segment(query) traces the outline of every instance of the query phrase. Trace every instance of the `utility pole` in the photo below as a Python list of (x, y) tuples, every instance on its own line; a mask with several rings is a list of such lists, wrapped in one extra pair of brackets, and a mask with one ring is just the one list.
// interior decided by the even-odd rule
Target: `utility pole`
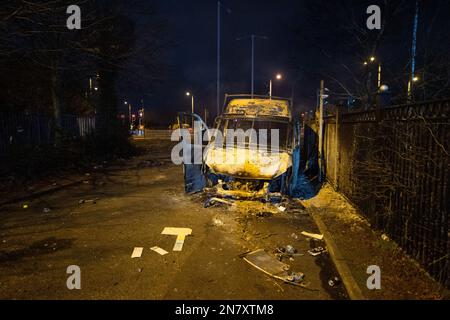
[(217, 116), (221, 115), (220, 114), (220, 63), (221, 35), (221, 7), (221, 3), (222, 2), (218, 1), (217, 6), (217, 82), (216, 86), (217, 94), (216, 98)]
[[(220, 114), (220, 93), (221, 85), (220, 87), (221, 73), (221, 9), (222, 5), (221, 1), (218, 1), (217, 4), (217, 73), (216, 94), (216, 106), (217, 110), (216, 111), (218, 117)], [(231, 10), (225, 7), (226, 11), (231, 14)]]
[(323, 176), (323, 129), (324, 124), (323, 120), (324, 114), (323, 115), (324, 97), (324, 80), (320, 80), (320, 90), (319, 95), (320, 93), (319, 102), (319, 127), (318, 140), (319, 138), (318, 145), (318, 154), (319, 174), (319, 181), (322, 182), (324, 177)]
[(407, 101), (409, 102), (411, 100), (413, 83), (416, 79), (415, 75), (416, 59), (417, 34), (418, 23), (419, 15), (419, 0), (416, 0), (415, 7), (415, 11), (413, 29), (412, 38), (411, 59), (411, 74), (408, 83)]
[(254, 93), (254, 69), (255, 63), (254, 65), (255, 50), (255, 46), (254, 48), (255, 43), (255, 39), (262, 39), (266, 40), (269, 39), (265, 36), (260, 36), (252, 34), (251, 36), (237, 38), (236, 40), (241, 40), (250, 38), (251, 40), (251, 95), (253, 99)]
[(272, 79), (270, 79), (269, 86), (269, 96), (271, 100), (272, 94)]
[(251, 94), (253, 99), (254, 91), (254, 43), (255, 35), (252, 34), (251, 37), (251, 43), (252, 47), (251, 54), (252, 55), (251, 58)]

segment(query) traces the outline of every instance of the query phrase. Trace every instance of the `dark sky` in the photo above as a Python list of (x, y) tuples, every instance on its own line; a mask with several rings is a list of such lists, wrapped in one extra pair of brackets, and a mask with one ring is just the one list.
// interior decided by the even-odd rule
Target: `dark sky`
[[(267, 94), (269, 79), (277, 73), (283, 74), (283, 80), (274, 83), (274, 95), (289, 97), (295, 82), (295, 101), (294, 106), (296, 110), (310, 110), (314, 108), (316, 90), (322, 77), (332, 75), (341, 82), (356, 83), (364, 70), (362, 63), (371, 52), (358, 43), (357, 31), (349, 30), (354, 33), (349, 36), (346, 32), (354, 26), (366, 29), (365, 24), (368, 15), (364, 12), (369, 4), (379, 4), (386, 13), (382, 0), (342, 0), (336, 1), (320, 0), (223, 0), (222, 5), (222, 102), (224, 93), (250, 93), (251, 40), (236, 41), (236, 38), (253, 34), (267, 36), (268, 40), (256, 40), (255, 51), (255, 94)], [(190, 99), (184, 95), (186, 91), (194, 92), (196, 111), (203, 114), (205, 108), (216, 114), (216, 76), (217, 0), (153, 0), (159, 18), (165, 20), (168, 28), (163, 36), (171, 41), (160, 57), (165, 67), (157, 86), (152, 81), (142, 88), (128, 87), (120, 92), (120, 97), (132, 102), (137, 107), (143, 97), (147, 112), (162, 123), (175, 119), (176, 111), (190, 111)], [(383, 63), (386, 77), (391, 73), (407, 72), (410, 54), (412, 24), (414, 12), (414, 1), (388, 0), (388, 6), (400, 5), (398, 11), (383, 36), (383, 45), (376, 50)], [(434, 0), (422, 2), (419, 29), (418, 53), (431, 46), (438, 51), (448, 51), (449, 45), (448, 29), (449, 25), (448, 12), (450, 0)], [(375, 38), (378, 31), (370, 31), (367, 36)], [(146, 32), (141, 30), (137, 37), (146, 37)], [(407, 76), (401, 76), (403, 86)], [(343, 68), (344, 63), (348, 70)]]
[[(184, 95), (187, 90), (194, 92), (196, 109), (208, 108), (214, 111), (216, 107), (217, 0), (194, 0), (190, 1), (168, 0), (159, 0), (155, 2), (157, 11), (161, 17), (167, 19), (169, 28), (168, 35), (173, 41), (173, 45), (165, 50), (164, 57), (170, 67), (165, 73), (162, 83), (146, 92), (145, 103), (148, 109), (154, 108), (159, 110), (186, 111), (190, 109), (190, 100)], [(250, 93), (251, 58), (251, 40), (237, 41), (235, 38), (252, 34), (267, 36), (268, 40), (255, 40), (255, 93), (264, 94), (268, 92), (269, 78), (279, 72), (283, 74), (284, 80), (274, 84), (274, 95), (291, 96), (291, 85), (289, 59), (289, 30), (294, 20), (299, 18), (296, 14), (298, 1), (281, 0), (283, 1), (228, 0), (222, 2), (222, 77), (223, 93)], [(139, 101), (139, 94), (134, 94), (131, 89), (131, 100), (135, 100), (135, 106)]]

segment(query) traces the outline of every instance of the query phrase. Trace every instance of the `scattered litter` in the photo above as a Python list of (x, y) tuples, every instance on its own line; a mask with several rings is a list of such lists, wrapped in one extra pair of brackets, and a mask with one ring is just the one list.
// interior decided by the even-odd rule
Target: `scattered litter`
[(173, 251), (182, 251), (182, 249), (184, 242), (186, 236), (191, 234), (192, 233), (192, 229), (188, 228), (181, 228), (165, 227), (162, 232), (161, 234), (170, 235), (175, 235), (177, 236), (175, 244), (173, 248)]
[(89, 203), (96, 204), (99, 199), (100, 198), (97, 198), (93, 199), (83, 199), (79, 200), (78, 204), (79, 203), (80, 204)]
[(46, 208), (43, 209), (44, 214), (45, 213), (48, 213), (52, 210), (51, 209), (46, 207)]
[(138, 271), (140, 274), (143, 270), (143, 268), (139, 268)]
[(143, 248), (141, 247), (135, 247), (132, 253), (131, 258), (140, 258), (142, 254), (143, 250)]
[(22, 208), (23, 206), (23, 209), (28, 209), (29, 207), (29, 205), (27, 204), (23, 204)]
[(317, 256), (323, 253), (324, 252), (326, 252), (326, 249), (322, 247), (318, 247), (314, 248), (310, 250), (308, 250), (308, 253), (313, 256)]
[(303, 281), (304, 275), (301, 273), (287, 273), (290, 268), (288, 264), (282, 263), (262, 249), (257, 250), (246, 254), (243, 259), (248, 263), (257, 269), (265, 273), (270, 276), (288, 283), (306, 288), (305, 284), (301, 283), (298, 283), (298, 281)]
[(265, 218), (273, 216), (274, 215), (270, 212), (258, 212), (257, 214), (256, 212), (256, 217), (263, 218)]
[(304, 256), (304, 254), (298, 253), (297, 249), (296, 249), (290, 245), (289, 245), (285, 247), (278, 246), (274, 251), (275, 254), (277, 259), (281, 262), (283, 258), (289, 258), (290, 261), (294, 261), (290, 259), (294, 257), (295, 256)]
[(157, 246), (155, 246), (151, 248), (150, 249), (156, 252), (161, 255), (164, 255), (169, 253), (165, 250)]
[(278, 203), (282, 202), (283, 197), (281, 193), (271, 193), (268, 195), (269, 201), (269, 202), (274, 203)]
[(296, 249), (292, 246), (291, 245), (287, 245), (286, 247), (286, 251), (287, 253), (292, 255), (293, 254), (297, 253), (297, 249)]
[(296, 233), (292, 233), (291, 236), (291, 238), (295, 239), (293, 240), (298, 240), (299, 238), (297, 234)]
[(207, 208), (217, 203), (221, 203), (229, 205), (233, 205), (234, 204), (230, 201), (229, 201), (222, 199), (214, 197), (205, 201), (204, 206), (206, 208)]
[(293, 272), (288, 276), (287, 280), (293, 282), (301, 282), (303, 281), (305, 277), (304, 273), (300, 272)]
[(335, 277), (331, 279), (328, 282), (329, 286), (332, 287), (338, 286), (341, 282), (341, 280), (337, 277)]
[(83, 184), (89, 184), (89, 180), (85, 180), (84, 179)]
[(323, 239), (323, 235), (321, 234), (317, 234), (311, 233), (304, 231), (302, 231), (301, 234), (308, 237), (319, 240), (322, 240)]
[(223, 224), (223, 221), (217, 218), (213, 218), (213, 225), (216, 226), (223, 226), (224, 222)]
[(390, 241), (390, 239), (386, 234), (382, 234), (381, 239), (385, 241)]
[(280, 205), (276, 205), (277, 209), (282, 212), (286, 211), (286, 207)]
[(269, 234), (264, 236), (260, 239), (266, 239), (272, 236), (278, 235), (275, 233), (271, 233)]

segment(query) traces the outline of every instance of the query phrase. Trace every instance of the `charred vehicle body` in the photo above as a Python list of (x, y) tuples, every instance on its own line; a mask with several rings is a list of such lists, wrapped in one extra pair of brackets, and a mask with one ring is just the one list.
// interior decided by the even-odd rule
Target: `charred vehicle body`
[(251, 95), (226, 95), (222, 114), (215, 119), (214, 129), (208, 129), (198, 115), (192, 115), (194, 120), (202, 123), (202, 133), (209, 131), (208, 138), (194, 139), (187, 148), (202, 153), (201, 163), (184, 163), (185, 188), (187, 193), (197, 192), (205, 189), (212, 190), (219, 196), (241, 199), (246, 198), (265, 198), (276, 195), (288, 195), (301, 198), (301, 193), (305, 191), (302, 185), (302, 177), (299, 172), (300, 162), (300, 126), (298, 121), (294, 121), (292, 110), (291, 100), (286, 98)]

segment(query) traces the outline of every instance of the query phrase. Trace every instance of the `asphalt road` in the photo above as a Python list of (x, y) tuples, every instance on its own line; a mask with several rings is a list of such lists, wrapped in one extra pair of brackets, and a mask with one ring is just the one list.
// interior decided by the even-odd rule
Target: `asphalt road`
[[(203, 208), (203, 195), (188, 195), (184, 194), (182, 169), (171, 164), (169, 150), (152, 148), (147, 154), (127, 161), (121, 161), (93, 171), (87, 177), (89, 182), (53, 193), (26, 203), (29, 208), (23, 208), (24, 202), (0, 207), (0, 299), (252, 299), (347, 299), (343, 286), (329, 287), (328, 280), (337, 274), (327, 254), (317, 257), (310, 256), (306, 252), (313, 244), (299, 233), (304, 230), (312, 232), (318, 231), (308, 214), (294, 203), (290, 203), (285, 213), (275, 209), (272, 204), (247, 204), (239, 208), (223, 206)], [(272, 278), (246, 263), (239, 254), (261, 248), (271, 252), (279, 245), (283, 246), (292, 244), (300, 253), (306, 254), (287, 261), (293, 271), (304, 272), (307, 288), (296, 287)], [(193, 229), (192, 235), (186, 237), (182, 251), (172, 251), (176, 237), (160, 234), (165, 227), (184, 227)], [(67, 269), (71, 265), (78, 265), (81, 271), (81, 289), (69, 290), (66, 285)], [(134, 247), (144, 247), (141, 258), (131, 258)], [(149, 249), (157, 245), (170, 253), (162, 256)], [(98, 199), (93, 203), (79, 201)], [(298, 239), (291, 238), (292, 233), (298, 234)]]

